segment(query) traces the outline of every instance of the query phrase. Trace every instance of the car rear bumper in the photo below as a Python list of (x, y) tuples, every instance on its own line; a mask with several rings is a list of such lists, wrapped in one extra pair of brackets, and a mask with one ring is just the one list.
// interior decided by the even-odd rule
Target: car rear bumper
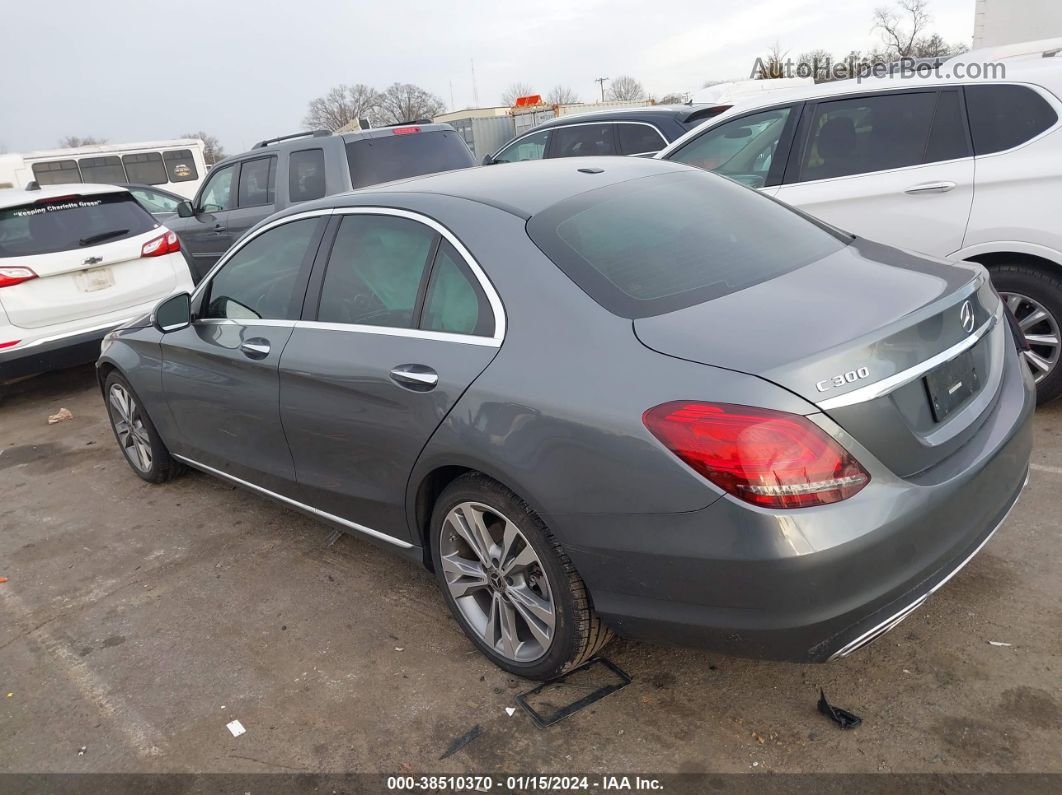
[(619, 634), (654, 641), (707, 647), (741, 656), (809, 662), (824, 661), (849, 654), (902, 621), (981, 550), (1015, 504), (1028, 478), (1035, 394), (1016, 356), (1007, 356), (1008, 371), (997, 402), (973, 439), (946, 462), (913, 479), (873, 482), (858, 495), (840, 504), (790, 511), (760, 511), (726, 497), (701, 510), (682, 514), (550, 517), (563, 543), (587, 584), (599, 615)]
[(102, 338), (110, 331), (140, 316), (135, 314), (120, 320), (76, 331), (71, 331), (30, 341), (24, 346), (0, 351), (0, 383), (12, 379), (93, 362), (99, 357)]

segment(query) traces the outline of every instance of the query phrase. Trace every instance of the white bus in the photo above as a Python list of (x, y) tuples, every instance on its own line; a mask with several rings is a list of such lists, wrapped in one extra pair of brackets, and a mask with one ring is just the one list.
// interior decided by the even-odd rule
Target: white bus
[(172, 140), (127, 144), (105, 144), (22, 153), (0, 154), (0, 188), (23, 188), (32, 181), (45, 185), (74, 183), (141, 184), (159, 187), (191, 199), (206, 175), (207, 168), (204, 158), (204, 143), (198, 139), (176, 139)]

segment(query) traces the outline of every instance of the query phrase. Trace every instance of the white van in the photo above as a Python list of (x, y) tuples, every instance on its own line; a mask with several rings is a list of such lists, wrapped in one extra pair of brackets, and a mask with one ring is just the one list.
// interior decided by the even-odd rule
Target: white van
[(127, 144), (108, 144), (0, 155), (0, 188), (23, 188), (36, 181), (40, 186), (75, 183), (136, 184), (160, 187), (190, 199), (195, 195), (207, 172), (203, 142), (198, 139), (174, 139), (174, 140)]

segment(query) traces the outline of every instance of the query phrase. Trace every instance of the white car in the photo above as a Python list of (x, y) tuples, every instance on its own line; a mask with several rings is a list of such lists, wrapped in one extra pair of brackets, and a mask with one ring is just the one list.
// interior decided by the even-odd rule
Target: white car
[[(757, 188), (856, 235), (935, 256), (979, 262), (989, 268), (994, 284), (1015, 316), (1030, 348), (1024, 353), (1036, 379), (1040, 403), (1062, 394), (1062, 339), (1062, 221), (1062, 39), (971, 52), (943, 63), (933, 77), (898, 76), (834, 82), (735, 98), (730, 107), (665, 148), (656, 157), (700, 166)], [(888, 284), (867, 284), (867, 290), (889, 290)]]
[(124, 189), (107, 185), (73, 184), (0, 190), (0, 382), (21, 376), (96, 360), (103, 336), (117, 326), (150, 312), (158, 301), (175, 293), (193, 290), (190, 272), (176, 235), (158, 222)]

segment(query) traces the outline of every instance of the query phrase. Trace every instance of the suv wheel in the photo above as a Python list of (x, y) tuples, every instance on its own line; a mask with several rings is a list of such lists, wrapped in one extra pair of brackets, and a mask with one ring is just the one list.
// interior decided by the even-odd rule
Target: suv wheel
[(1030, 348), (1024, 355), (1035, 378), (1038, 403), (1042, 404), (1062, 394), (1062, 368), (1058, 365), (1062, 352), (1062, 275), (1023, 265), (1008, 265), (991, 268), (991, 277), (994, 285), (1015, 317)]
[(109, 374), (105, 383), (105, 392), (109, 419), (116, 439), (129, 464), (137, 475), (148, 482), (159, 483), (168, 481), (183, 470), (183, 466), (171, 457), (137, 396), (125, 378), (115, 371)]
[(431, 522), (432, 555), (438, 584), (451, 611), (474, 644), (498, 666), (511, 673), (531, 679), (549, 679), (590, 659), (613, 637), (594, 612), (584, 582), (545, 524), (522, 500), (496, 482), (477, 474), (468, 474), (450, 483), (436, 503)]

